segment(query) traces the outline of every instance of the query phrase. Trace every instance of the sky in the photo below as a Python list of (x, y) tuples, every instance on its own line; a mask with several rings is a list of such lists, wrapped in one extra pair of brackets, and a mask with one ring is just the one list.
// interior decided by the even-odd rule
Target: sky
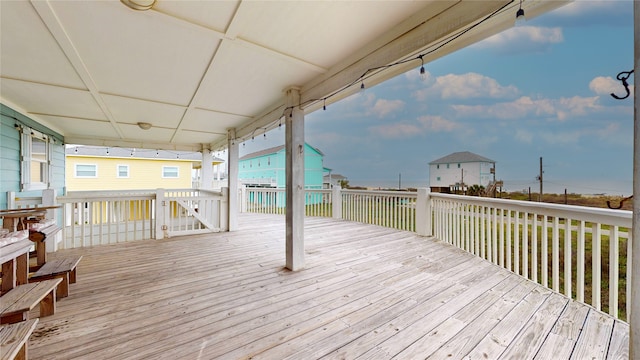
[[(496, 161), (496, 178), (504, 181), (505, 191), (539, 191), (539, 158), (543, 158), (544, 192), (593, 194), (628, 195), (632, 193), (633, 142), (633, 95), (624, 100), (614, 100), (609, 93), (625, 94), (616, 74), (633, 69), (633, 1), (614, 0), (602, 1), (578, 0), (565, 6), (425, 65), (427, 76), (422, 79), (417, 68), (406, 73), (305, 116), (305, 141), (324, 152), (324, 166), (348, 178), (351, 186), (398, 187), (400, 178), (402, 187), (429, 187), (429, 162), (454, 152), (470, 151)], [(285, 130), (278, 128), (240, 147), (240, 155), (283, 144)], [(628, 83), (634, 84), (633, 74)]]

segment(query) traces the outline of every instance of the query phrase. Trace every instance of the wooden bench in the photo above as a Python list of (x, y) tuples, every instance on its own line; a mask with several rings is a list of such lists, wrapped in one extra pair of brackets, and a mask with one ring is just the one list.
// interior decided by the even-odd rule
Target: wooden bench
[(29, 358), (27, 352), (29, 338), (35, 329), (39, 319), (34, 319), (9, 325), (0, 326), (0, 348), (2, 348), (0, 355), (2, 360), (21, 360)]
[(41, 267), (47, 262), (47, 258), (46, 247), (45, 241), (52, 238), (55, 234), (61, 230), (61, 228), (54, 224), (38, 230), (29, 230), (29, 239), (35, 243), (35, 251), (37, 259), (36, 266), (30, 267), (30, 271), (37, 271)]
[(51, 260), (46, 262), (44, 265), (29, 278), (29, 282), (36, 282), (51, 279), (60, 278), (62, 281), (57, 288), (57, 297), (62, 298), (67, 297), (69, 293), (69, 284), (72, 284), (76, 282), (76, 268), (83, 256), (78, 256), (76, 257), (69, 257)]
[(0, 324), (8, 324), (28, 320), (30, 311), (35, 308), (36, 305), (40, 304), (40, 317), (52, 315), (55, 313), (56, 305), (56, 288), (63, 280), (59, 278), (50, 280), (20, 285), (11, 290), (0, 298)]

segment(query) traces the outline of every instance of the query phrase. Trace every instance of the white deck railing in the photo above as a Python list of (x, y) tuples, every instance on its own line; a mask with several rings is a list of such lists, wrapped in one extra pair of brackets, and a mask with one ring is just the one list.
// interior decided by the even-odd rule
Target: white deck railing
[(224, 230), (227, 219), (224, 192), (192, 189), (181, 189), (169, 190), (159, 189), (156, 190), (83, 192), (72, 192), (64, 196), (57, 197), (57, 202), (62, 205), (63, 235), (59, 248), (70, 248), (133, 241)]
[(521, 201), (482, 198), (441, 194), (429, 194), (433, 236), (485, 259), (574, 299), (605, 311), (617, 318), (626, 319), (629, 312), (630, 279), (631, 271), (631, 239), (632, 213), (628, 211)]
[[(632, 215), (630, 211), (614, 210), (533, 202), (430, 193), (421, 189), (418, 193), (387, 191), (336, 190), (307, 191), (307, 215), (331, 217), (417, 232), (422, 235), (430, 235), (483, 258), (522, 276), (626, 321), (629, 308), (631, 261), (631, 237)], [(279, 214), (285, 214), (284, 189), (246, 189), (246, 194), (241, 199), (242, 211)], [(315, 194), (323, 194), (322, 206), (309, 200), (317, 198)], [(340, 202), (333, 203), (333, 199), (340, 199)]]
[[(632, 213), (628, 211), (510, 200), (430, 193), (424, 188), (416, 193), (388, 191), (336, 190), (307, 190), (306, 195), (306, 215), (331, 217), (412, 231), (444, 241), (588, 305), (626, 321), (630, 306), (631, 246)], [(64, 222), (62, 248), (78, 247), (209, 231), (226, 230), (226, 192), (179, 190), (73, 193), (56, 199), (62, 208)], [(239, 192), (241, 212), (284, 214), (286, 207), (285, 189), (245, 188)], [(15, 206), (39, 205), (43, 201), (30, 198), (26, 202), (17, 196)]]

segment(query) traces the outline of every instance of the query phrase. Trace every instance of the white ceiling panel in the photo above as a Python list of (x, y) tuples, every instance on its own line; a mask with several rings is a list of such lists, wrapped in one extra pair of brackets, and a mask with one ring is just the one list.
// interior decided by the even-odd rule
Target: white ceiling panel
[(105, 138), (110, 139), (115, 139), (119, 136), (109, 122), (105, 121), (89, 120), (83, 119), (44, 115), (39, 115), (38, 117), (49, 123), (55, 124), (64, 131), (65, 137), (70, 136), (87, 136), (93, 138), (101, 139)]
[(31, 114), (59, 115), (77, 118), (84, 118), (96, 120), (107, 120), (104, 114), (97, 105), (94, 99), (88, 91), (21, 81), (10, 79), (3, 79), (0, 83), (0, 93), (11, 102), (19, 105)]
[(189, 113), (185, 119), (183, 129), (188, 130), (199, 131), (222, 134), (226, 136), (227, 129), (238, 127), (248, 120), (250, 119), (248, 117), (231, 114), (216, 112), (200, 109), (195, 109)]
[[(196, 106), (240, 115), (255, 116), (260, 114), (270, 104), (283, 97), (283, 91), (289, 86), (302, 84), (310, 79), (315, 73), (309, 71), (303, 66), (296, 66), (279, 57), (264, 56), (262, 51), (225, 41), (216, 55), (213, 72), (203, 82)], [(222, 83), (232, 83), (236, 85), (227, 88), (215, 85)]]
[(2, 77), (11, 78), (40, 83), (57, 85), (82, 89), (86, 88), (74, 69), (69, 63), (59, 46), (42, 22), (31, 4), (26, 1), (2, 1), (0, 15), (0, 61), (2, 72)]
[(167, 17), (159, 13), (132, 11), (119, 2), (101, 1), (78, 2), (72, 1), (57, 1), (52, 4), (77, 52), (83, 60), (100, 92), (183, 105), (187, 105), (195, 92), (219, 41), (204, 30), (180, 22), (168, 21)]
[(137, 124), (139, 122), (146, 122), (151, 124), (155, 127), (176, 128), (180, 122), (185, 112), (186, 107), (163, 103), (142, 100), (126, 97), (107, 95), (102, 95), (102, 97), (109, 108), (116, 121), (119, 123)]

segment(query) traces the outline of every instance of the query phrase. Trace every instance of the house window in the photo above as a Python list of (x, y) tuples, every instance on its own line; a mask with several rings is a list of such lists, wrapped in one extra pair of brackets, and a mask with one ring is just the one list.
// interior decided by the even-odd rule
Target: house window
[(128, 178), (129, 176), (129, 166), (127, 165), (117, 165), (117, 177), (120, 178)]
[(28, 190), (36, 190), (45, 189), (49, 187), (51, 157), (50, 140), (48, 136), (31, 129), (23, 127), (21, 131), (21, 186), (23, 191)]
[(96, 178), (97, 176), (97, 165), (93, 164), (76, 164), (75, 167), (75, 177), (80, 178)]
[(437, 169), (439, 169), (439, 164), (437, 164)]
[(461, 166), (459, 162), (457, 165), (457, 168), (460, 168)]
[(450, 164), (447, 164), (447, 169), (451, 168), (450, 167)]
[(437, 179), (437, 181), (441, 181), (441, 177), (438, 176)]
[(162, 177), (165, 178), (178, 178), (179, 176), (179, 168), (175, 166), (163, 166), (162, 171)]

